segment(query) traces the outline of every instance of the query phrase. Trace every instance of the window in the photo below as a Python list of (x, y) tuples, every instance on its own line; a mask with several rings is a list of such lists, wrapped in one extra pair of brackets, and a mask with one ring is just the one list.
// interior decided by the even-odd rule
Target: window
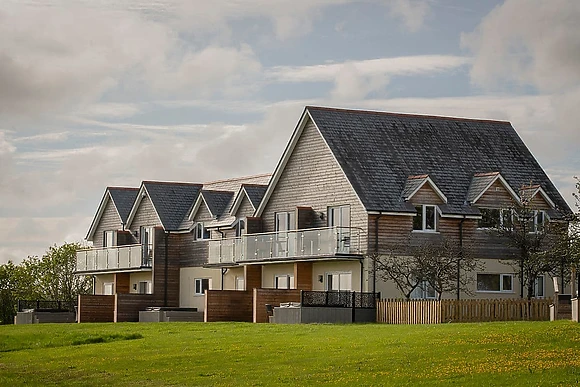
[(235, 279), (235, 290), (241, 290), (241, 291), (245, 290), (245, 284), (244, 277), (242, 276), (236, 276)]
[(328, 227), (337, 227), (336, 232), (336, 244), (337, 252), (348, 253), (350, 245), (350, 229), (348, 228), (350, 225), (350, 205), (341, 205), (343, 206), (328, 207)]
[(103, 247), (112, 247), (117, 245), (117, 232), (115, 231), (106, 231), (105, 230), (104, 235)]
[(211, 287), (211, 279), (205, 278), (197, 278), (193, 281), (195, 281), (195, 295), (197, 296), (204, 295), (206, 290), (210, 289)]
[(341, 273), (326, 273), (326, 291), (352, 291), (352, 272), (343, 272)]
[(276, 232), (292, 230), (296, 229), (295, 220), (295, 212), (280, 212), (275, 214), (275, 220)]
[(236, 225), (235, 230), (236, 234), (235, 235), (236, 237), (240, 237), (244, 234), (245, 226), (245, 220), (243, 219), (239, 219)]
[(338, 227), (350, 227), (350, 205), (344, 205), (342, 206), (328, 207), (328, 226), (331, 227), (337, 226)]
[(413, 219), (413, 230), (422, 231), (436, 231), (436, 205), (420, 205), (415, 207), (417, 212)]
[(140, 294), (151, 294), (150, 286), (150, 282), (148, 281), (140, 281), (138, 285), (139, 293)]
[(546, 220), (545, 212), (540, 210), (535, 210), (530, 214), (530, 218), (528, 221), (528, 228), (529, 232), (539, 232), (543, 231), (545, 224), (545, 218)]
[(109, 282), (107, 283), (103, 283), (103, 294), (106, 295), (113, 295), (114, 282)]
[(143, 247), (142, 266), (151, 267), (152, 263), (154, 247), (154, 227), (145, 227), (141, 226), (140, 229), (140, 241)]
[(477, 292), (506, 292), (510, 293), (513, 292), (513, 274), (489, 274), (477, 273)]
[(205, 240), (210, 239), (210, 232), (209, 230), (205, 228), (204, 224), (202, 222), (198, 222), (194, 227), (194, 239), (197, 240)]
[(513, 225), (513, 211), (510, 209), (484, 208), (480, 208), (482, 218), (478, 220), (478, 228), (497, 228), (501, 227), (510, 229)]
[(276, 275), (275, 278), (275, 282), (274, 284), (276, 289), (294, 289), (294, 275), (292, 274), (288, 274), (286, 275)]
[(429, 281), (423, 281), (419, 283), (419, 284), (413, 291), (411, 294), (411, 298), (414, 299), (437, 299), (438, 297), (438, 292), (436, 292), (434, 288), (427, 282)]
[(545, 286), (544, 277), (543, 275), (536, 277), (534, 288), (535, 288), (534, 295), (537, 298), (544, 298), (545, 296)]

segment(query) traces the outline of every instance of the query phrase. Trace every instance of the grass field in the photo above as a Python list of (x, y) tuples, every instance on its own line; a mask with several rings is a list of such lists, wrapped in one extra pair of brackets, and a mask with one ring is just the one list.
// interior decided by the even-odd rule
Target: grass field
[(179, 323), (57, 324), (0, 326), (0, 386), (29, 384), (114, 385), (126, 386), (159, 385), (257, 386), (276, 385), (353, 385), (511, 385), (521, 386), (544, 385), (570, 385), (580, 383), (580, 326), (576, 323), (562, 321), (558, 322), (529, 322), (400, 326), (372, 324), (366, 325), (285, 325), (230, 323)]

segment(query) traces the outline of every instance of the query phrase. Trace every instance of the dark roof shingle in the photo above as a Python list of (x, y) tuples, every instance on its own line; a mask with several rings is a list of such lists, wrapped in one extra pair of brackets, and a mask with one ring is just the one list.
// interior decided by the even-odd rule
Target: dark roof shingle
[(427, 174), (435, 181), (448, 200), (446, 211), (459, 214), (474, 213), (466, 203), (469, 188), (474, 174), (497, 170), (516, 192), (522, 185), (531, 183), (539, 184), (563, 213), (570, 213), (568, 205), (518, 135), (509, 122), (460, 118), (349, 110), (319, 107), (306, 107), (308, 111), (365, 207), (369, 211), (399, 211), (406, 207), (401, 197), (408, 176)]
[(168, 231), (174, 231), (179, 230), (180, 225), (187, 215), (196, 199), (202, 187), (202, 184), (188, 183), (144, 181), (143, 184), (148, 193), (149, 197), (159, 216), (164, 229)]
[(211, 213), (215, 217), (220, 217), (225, 211), (228, 207), (232, 200), (235, 192), (227, 191), (222, 191), (202, 190), (202, 195)]
[(116, 208), (123, 224), (126, 224), (129, 214), (132, 208), (140, 188), (116, 187), (107, 187)]
[(253, 207), (257, 209), (265, 194), (268, 187), (267, 185), (257, 185), (243, 184), (243, 187), (246, 192), (249, 199)]

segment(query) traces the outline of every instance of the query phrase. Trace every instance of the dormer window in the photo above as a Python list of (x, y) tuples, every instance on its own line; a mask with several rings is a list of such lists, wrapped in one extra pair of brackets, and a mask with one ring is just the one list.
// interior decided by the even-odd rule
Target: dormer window
[(210, 239), (210, 231), (203, 226), (205, 225), (201, 222), (199, 222), (195, 225), (194, 230), (194, 236), (195, 240), (205, 240)]
[(413, 230), (418, 231), (436, 231), (436, 205), (419, 205), (415, 207), (417, 212), (413, 219)]
[(546, 216), (544, 211), (538, 210), (534, 210), (532, 213), (528, 222), (528, 228), (529, 232), (540, 232), (544, 230), (546, 220)]

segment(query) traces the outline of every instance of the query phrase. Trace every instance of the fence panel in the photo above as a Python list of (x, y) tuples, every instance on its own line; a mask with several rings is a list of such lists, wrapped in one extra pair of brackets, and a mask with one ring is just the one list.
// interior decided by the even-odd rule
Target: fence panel
[(408, 300), (385, 299), (377, 302), (377, 322), (392, 324), (425, 324), (447, 322), (486, 322), (491, 321), (550, 320), (549, 307), (552, 302), (551, 299), (537, 299), (532, 300), (520, 299), (476, 300), (443, 300), (439, 301), (427, 300)]

